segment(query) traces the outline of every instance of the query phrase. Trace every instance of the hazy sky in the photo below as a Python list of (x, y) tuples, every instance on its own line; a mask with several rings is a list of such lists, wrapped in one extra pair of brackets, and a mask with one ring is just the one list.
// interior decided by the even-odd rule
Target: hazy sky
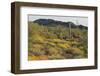
[(69, 21), (74, 22), (74, 23), (79, 25), (80, 24), (85, 25), (83, 26), (88, 26), (88, 17), (84, 17), (74, 16), (60, 16), (46, 15), (28, 15), (28, 19), (29, 21), (33, 21), (39, 19), (51, 19), (60, 21), (67, 22)]

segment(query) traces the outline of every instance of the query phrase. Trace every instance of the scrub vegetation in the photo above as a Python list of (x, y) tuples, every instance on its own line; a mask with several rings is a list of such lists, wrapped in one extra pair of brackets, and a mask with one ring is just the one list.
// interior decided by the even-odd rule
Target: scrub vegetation
[(38, 19), (36, 20), (32, 22), (33, 21), (28, 21), (28, 60), (46, 60), (63, 59), (74, 59), (87, 58), (88, 53), (87, 50), (88, 46), (86, 45), (88, 44), (87, 41), (88, 37), (87, 39), (87, 33), (88, 27), (83, 25), (77, 25), (72, 22), (66, 22), (58, 21), (51, 19)]

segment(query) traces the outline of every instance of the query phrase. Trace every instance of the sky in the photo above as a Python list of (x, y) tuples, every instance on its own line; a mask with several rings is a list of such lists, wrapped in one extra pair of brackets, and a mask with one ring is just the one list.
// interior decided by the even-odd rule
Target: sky
[(88, 17), (84, 17), (74, 16), (57, 16), (53, 15), (55, 16), (51, 15), (28, 15), (28, 21), (34, 21), (38, 19), (51, 19), (65, 22), (72, 22), (78, 25), (81, 25), (79, 24), (86, 26), (88, 26)]

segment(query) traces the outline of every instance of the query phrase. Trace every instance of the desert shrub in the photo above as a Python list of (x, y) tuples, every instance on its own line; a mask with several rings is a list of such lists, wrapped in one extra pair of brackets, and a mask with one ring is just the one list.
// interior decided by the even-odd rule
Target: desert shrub
[(49, 39), (48, 41), (55, 43), (65, 43), (66, 41), (65, 40), (57, 39), (51, 39), (53, 40)]
[(57, 46), (61, 48), (69, 48), (70, 47), (67, 43), (65, 44), (58, 43)]
[(47, 45), (54, 46), (56, 46), (56, 44), (52, 42), (47, 42)]
[(29, 36), (30, 36), (36, 33), (40, 33), (39, 32), (41, 29), (41, 27), (36, 23), (29, 22), (28, 26), (28, 30)]
[(36, 56), (28, 56), (28, 60), (40, 60), (40, 57)]
[(53, 39), (57, 38), (57, 35), (52, 33), (48, 32), (45, 37), (48, 39)]
[(64, 59), (64, 56), (63, 56), (59, 54), (54, 55), (56, 54), (54, 54), (49, 56), (48, 57), (48, 58), (53, 60), (54, 59)]
[(79, 44), (79, 42), (76, 42), (75, 40), (71, 42), (71, 46), (73, 47), (77, 47)]
[(48, 47), (48, 50), (50, 55), (55, 54), (59, 53), (58, 52), (57, 48), (53, 47)]
[(39, 49), (43, 48), (43, 45), (39, 44), (33, 44), (32, 47), (35, 48)]
[(44, 55), (39, 55), (41, 56), (28, 56), (28, 60), (48, 60), (48, 56)]
[(45, 55), (45, 51), (43, 50), (34, 48), (34, 50), (32, 50), (33, 55), (37, 56), (44, 55)]
[(78, 48), (72, 48), (73, 52), (73, 54), (78, 55), (83, 55), (85, 53), (83, 51)]
[(34, 42), (32, 43), (37, 42), (42, 42), (40, 43), (44, 42), (44, 41), (43, 37), (40, 36), (36, 34), (35, 34), (30, 37), (29, 38), (29, 42)]
[(82, 58), (84, 54), (84, 52), (78, 48), (66, 48), (68, 49), (64, 49), (65, 54), (64, 52), (64, 54), (66, 58), (75, 58), (78, 57), (76, 58), (81, 57)]
[(30, 47), (29, 45), (28, 51), (29, 49), (29, 53), (36, 56), (43, 55), (45, 54), (45, 50), (44, 52), (43, 47), (44, 49), (43, 45), (38, 44), (34, 44)]

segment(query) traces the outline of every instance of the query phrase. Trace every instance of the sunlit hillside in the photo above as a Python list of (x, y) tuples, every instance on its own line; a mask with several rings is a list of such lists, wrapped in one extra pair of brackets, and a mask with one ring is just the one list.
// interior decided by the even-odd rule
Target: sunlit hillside
[[(49, 24), (51, 23), (47, 24), (43, 24), (35, 21), (36, 22), (28, 22), (28, 60), (46, 60), (63, 59), (72, 59), (87, 58), (87, 52), (88, 54), (87, 50), (88, 46), (87, 48), (87, 32), (88, 28), (81, 25), (78, 26), (71, 22), (68, 23), (70, 24), (67, 24), (68, 22), (64, 24), (63, 22), (61, 23), (62, 22), (55, 23)], [(70, 25), (71, 27), (68, 26)]]

